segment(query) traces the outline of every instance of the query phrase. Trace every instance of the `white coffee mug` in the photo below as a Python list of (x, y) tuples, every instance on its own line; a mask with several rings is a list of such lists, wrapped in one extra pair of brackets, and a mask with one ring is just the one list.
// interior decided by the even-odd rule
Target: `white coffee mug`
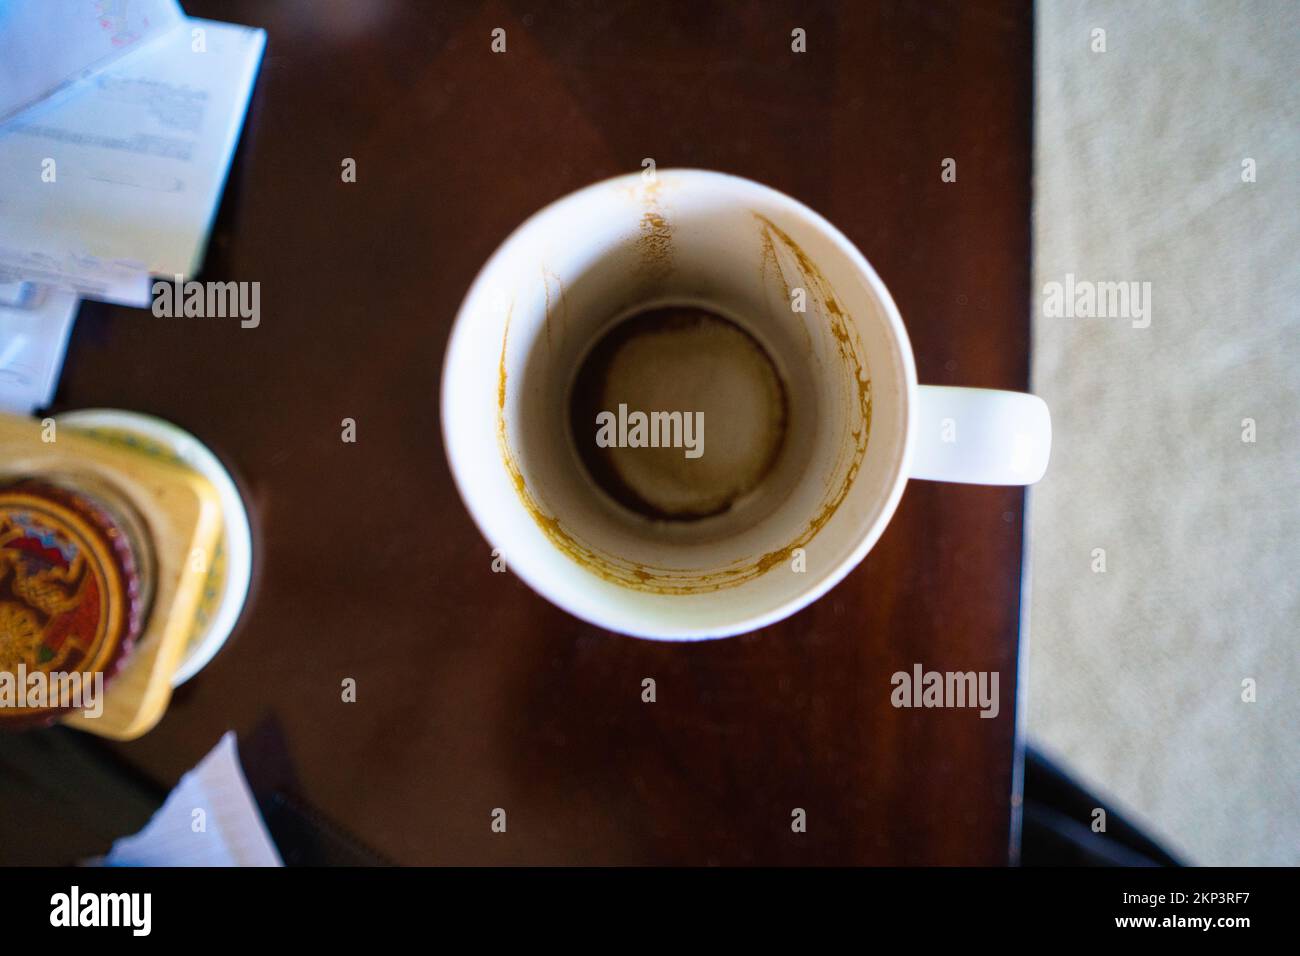
[[(779, 621), (823, 595), (864, 558), (894, 513), (908, 478), (987, 484), (1029, 485), (1043, 476), (1050, 451), (1050, 417), (1044, 401), (1032, 395), (995, 390), (918, 386), (911, 348), (896, 305), (869, 263), (833, 225), (792, 198), (743, 178), (699, 170), (665, 170), (610, 179), (564, 197), (532, 216), (501, 245), (476, 278), (457, 315), (445, 358), (441, 398), (444, 441), (456, 485), (473, 519), (510, 572), (566, 611), (604, 628), (645, 638), (688, 640), (736, 635)], [(582, 357), (611, 325), (643, 308), (669, 304), (701, 306), (739, 323), (765, 347), (784, 380), (789, 402), (784, 452), (761, 490), (723, 514), (690, 522), (661, 522), (630, 512), (599, 490), (580, 463), (568, 424), (569, 390)]]

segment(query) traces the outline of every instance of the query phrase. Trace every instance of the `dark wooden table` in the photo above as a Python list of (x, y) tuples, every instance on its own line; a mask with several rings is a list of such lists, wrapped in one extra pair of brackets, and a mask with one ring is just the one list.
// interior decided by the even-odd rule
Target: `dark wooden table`
[[(440, 363), (452, 318), (477, 269), (512, 228), (545, 203), (598, 179), (640, 168), (641, 160), (735, 172), (794, 195), (835, 222), (878, 269), (904, 313), (922, 382), (1021, 389), (1028, 386), (1032, 25), (1028, 4), (904, 2), (827, 4), (565, 3), (284, 2), (185, 0), (188, 13), (266, 27), (270, 43), (202, 278), (262, 282), (262, 326), (244, 331), (234, 319), (156, 319), (148, 311), (86, 304), (75, 331), (55, 409), (106, 406), (149, 411), (195, 432), (232, 466), (251, 503), (257, 540), (255, 594), (230, 645), (176, 698), (160, 727), (116, 754), (168, 787), (231, 727), (245, 740), (273, 733), (295, 790), (374, 849), (400, 863), (999, 864), (1014, 853), (1023, 494), (1018, 490), (911, 483), (893, 522), (867, 560), (825, 598), (781, 624), (741, 638), (681, 647), (617, 637), (576, 621), (491, 567), (489, 552), (457, 498), (439, 442)], [(1000, 671), (1001, 713), (991, 721), (970, 710), (894, 710), (889, 676), (918, 662), (930, 669)], [(357, 444), (340, 442), (342, 418), (357, 420)], [(641, 703), (642, 678), (657, 679), (658, 702)], [(958, 160), (958, 182), (940, 181), (943, 158)], [(357, 183), (341, 183), (342, 158), (357, 160)], [(340, 701), (343, 678), (358, 681), (357, 703)], [(506, 29), (507, 53), (490, 52), (490, 32)], [(791, 52), (793, 28), (806, 29), (807, 53)], [(794, 807), (806, 809), (807, 833), (791, 832)], [(496, 807), (508, 811), (504, 836), (489, 827)]]

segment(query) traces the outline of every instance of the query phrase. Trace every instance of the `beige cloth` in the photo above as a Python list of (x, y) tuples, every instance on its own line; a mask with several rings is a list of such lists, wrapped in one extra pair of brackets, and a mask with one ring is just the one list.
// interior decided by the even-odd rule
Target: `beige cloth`
[[(1031, 498), (1031, 585), (1027, 729), (1030, 736), (1192, 863), (1300, 865), (1300, 352), (1300, 5), (1293, 2), (1047, 2), (1037, 5), (1035, 193), (1034, 389), (1051, 405), (1055, 431), (1052, 465)], [(1151, 327), (1120, 318), (1047, 318), (1043, 288), (1069, 274), (1077, 280), (1151, 282)], [(1257, 440), (1243, 443), (1243, 419), (1254, 419)], [(1256, 681), (1256, 702), (1242, 701), (1244, 679)], [(1105, 29), (1106, 51), (1093, 53), (1094, 29)], [(1094, 549), (1105, 549), (1105, 573), (1094, 573)], [(1245, 159), (1254, 159), (1255, 183), (1242, 182)]]

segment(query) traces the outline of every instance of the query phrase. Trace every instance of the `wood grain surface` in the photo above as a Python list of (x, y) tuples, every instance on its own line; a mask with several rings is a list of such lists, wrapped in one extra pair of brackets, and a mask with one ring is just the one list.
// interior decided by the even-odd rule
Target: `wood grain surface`
[[(708, 864), (1005, 863), (1013, 846), (1023, 492), (912, 482), (892, 523), (865, 562), (826, 597), (778, 626), (731, 640), (678, 647), (618, 637), (576, 621), (490, 566), (490, 554), (455, 494), (439, 437), (439, 370), (452, 317), (478, 268), (514, 226), (544, 204), (590, 182), (655, 162), (740, 173), (786, 192), (827, 216), (865, 253), (899, 302), (924, 383), (1023, 389), (1028, 385), (1032, 16), (1028, 4), (936, 2), (822, 4), (291, 2), (185, 0), (189, 14), (266, 27), (269, 45), (202, 278), (261, 282), (261, 326), (243, 330), (236, 319), (157, 319), (148, 312), (87, 303), (77, 323), (56, 410), (105, 405), (153, 413), (194, 432), (230, 464), (251, 503), (256, 543), (254, 596), (230, 645), (179, 694), (159, 727), (116, 754), (168, 786), (231, 729), (277, 736), (294, 788), (324, 814), (394, 861), (419, 864)], [(1000, 672), (1000, 711), (894, 709), (889, 675), (913, 667)], [(340, 681), (356, 678), (358, 702), (341, 703)], [(340, 182), (344, 157), (357, 160), (357, 183)], [(341, 419), (356, 419), (357, 443), (341, 442)], [(506, 29), (507, 53), (490, 52), (490, 32)], [(507, 833), (490, 831), (493, 808), (507, 810)], [(957, 159), (958, 182), (941, 182), (941, 162)], [(807, 30), (807, 53), (791, 52), (793, 28)], [(641, 702), (644, 677), (657, 680), (657, 703)], [(793, 809), (807, 811), (807, 833), (791, 832)]]

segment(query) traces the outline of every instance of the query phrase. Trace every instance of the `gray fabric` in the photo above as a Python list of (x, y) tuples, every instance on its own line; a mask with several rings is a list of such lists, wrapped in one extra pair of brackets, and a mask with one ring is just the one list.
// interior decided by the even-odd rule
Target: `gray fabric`
[[(1032, 493), (1028, 735), (1192, 863), (1208, 864), (1300, 864), (1300, 470), (1295, 431), (1300, 420), (1300, 265), (1300, 5), (1292, 2), (1046, 2), (1037, 5), (1034, 386), (1053, 410), (1055, 448), (1047, 477)], [(1121, 318), (1048, 318), (1042, 289), (1069, 273), (1078, 280), (1151, 282), (1152, 307), (1148, 329)], [(1257, 681), (1257, 702), (1242, 702), (1242, 680)], [(1093, 28), (1106, 30), (1106, 53), (1092, 52)], [(1255, 159), (1257, 182), (1242, 182), (1242, 160)], [(1255, 420), (1256, 443), (1241, 441), (1246, 417)], [(1106, 573), (1092, 571), (1096, 548), (1105, 548)]]

